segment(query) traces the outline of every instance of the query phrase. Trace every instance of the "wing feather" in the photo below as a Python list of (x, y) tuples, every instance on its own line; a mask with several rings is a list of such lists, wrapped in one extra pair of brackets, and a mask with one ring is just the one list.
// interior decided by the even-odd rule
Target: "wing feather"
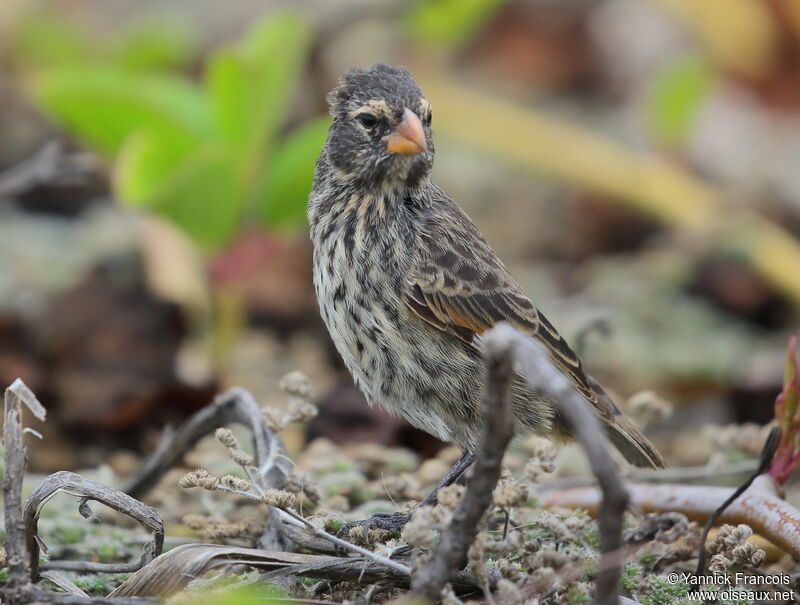
[(426, 231), (422, 243), (423, 255), (408, 284), (404, 299), (409, 309), (430, 325), (474, 347), (475, 338), (501, 321), (507, 321), (544, 345), (553, 363), (564, 372), (607, 425), (612, 439), (630, 461), (642, 466), (663, 467), (663, 461), (644, 436), (624, 417), (599, 384), (585, 372), (580, 359), (545, 316), (536, 308), (469, 219), (458, 206), (445, 197), (446, 207)]

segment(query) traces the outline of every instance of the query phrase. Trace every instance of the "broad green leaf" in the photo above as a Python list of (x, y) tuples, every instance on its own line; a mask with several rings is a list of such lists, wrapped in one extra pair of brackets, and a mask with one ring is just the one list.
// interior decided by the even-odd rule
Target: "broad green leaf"
[(487, 22), (506, 0), (420, 0), (407, 16), (407, 25), (412, 36), (425, 43), (452, 49), (460, 47), (470, 41), (483, 25)]
[(271, 16), (257, 23), (237, 46), (218, 51), (211, 59), (207, 70), (206, 83), (210, 101), (213, 122), (219, 137), (230, 145), (242, 158), (243, 179), (251, 184), (265, 159), (266, 145), (283, 123), (309, 48), (310, 32), (304, 21), (292, 13)]
[(66, 67), (48, 71), (32, 80), (31, 90), (34, 98), (45, 111), (75, 136), (100, 153), (111, 156), (117, 152), (126, 138), (135, 131), (143, 129), (157, 131), (165, 137), (197, 142), (210, 136), (209, 118), (205, 100), (200, 91), (188, 81), (178, 76), (129, 72), (121, 69), (106, 67)]
[(171, 171), (160, 190), (153, 193), (152, 208), (168, 218), (185, 230), (192, 239), (207, 249), (214, 249), (227, 242), (234, 234), (239, 225), (241, 217), (241, 194), (237, 186), (234, 162), (223, 146), (209, 143), (198, 148), (189, 155), (184, 162)]
[(206, 71), (206, 84), (209, 96), (211, 116), (215, 133), (220, 139), (240, 148), (244, 146), (252, 134), (247, 129), (249, 118), (243, 114), (252, 112), (253, 108), (248, 106), (248, 98), (250, 82), (247, 67), (235, 51), (230, 49), (220, 49), (210, 58)]
[(655, 75), (647, 93), (645, 107), (648, 125), (655, 136), (661, 141), (668, 144), (680, 144), (690, 131), (698, 110), (713, 88), (713, 73), (711, 67), (699, 56), (688, 56), (668, 65)]
[(171, 173), (187, 159), (194, 147), (192, 143), (180, 137), (171, 137), (157, 130), (141, 130), (130, 135), (125, 141), (117, 157), (114, 168), (114, 186), (120, 200), (134, 206), (145, 206), (154, 204), (158, 199), (159, 194), (165, 187)]
[(312, 186), (315, 162), (325, 141), (330, 119), (324, 117), (310, 121), (292, 132), (275, 150), (272, 162), (268, 171), (259, 203), (259, 214), (267, 226), (294, 227), (304, 220), (307, 198)]

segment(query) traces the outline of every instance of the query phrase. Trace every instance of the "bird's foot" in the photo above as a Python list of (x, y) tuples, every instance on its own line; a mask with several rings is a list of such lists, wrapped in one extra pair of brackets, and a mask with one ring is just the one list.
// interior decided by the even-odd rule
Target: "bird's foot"
[(370, 529), (379, 529), (391, 532), (397, 532), (401, 531), (411, 518), (411, 513), (393, 512), (395, 513), (376, 513), (366, 519), (349, 522), (343, 525), (337, 533), (337, 537), (345, 539), (352, 537), (352, 529), (357, 528), (362, 532), (364, 542), (369, 542), (368, 533)]

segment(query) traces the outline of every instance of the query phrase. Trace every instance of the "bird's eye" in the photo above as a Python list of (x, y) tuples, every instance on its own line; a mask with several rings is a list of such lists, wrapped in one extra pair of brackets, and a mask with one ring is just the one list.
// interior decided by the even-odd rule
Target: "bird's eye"
[(428, 111), (424, 118), (424, 123), (429, 126), (431, 125), (432, 119), (432, 111)]
[(378, 122), (378, 118), (374, 115), (370, 113), (363, 113), (359, 114), (357, 118), (361, 125), (368, 129), (370, 129), (376, 126)]

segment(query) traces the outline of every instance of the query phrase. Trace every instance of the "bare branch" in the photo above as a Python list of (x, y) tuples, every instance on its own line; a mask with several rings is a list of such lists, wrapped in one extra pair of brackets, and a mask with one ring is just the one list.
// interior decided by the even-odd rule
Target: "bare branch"
[(490, 332), (493, 338), (506, 340), (514, 351), (515, 370), (524, 377), (529, 387), (557, 404), (587, 456), (592, 472), (596, 476), (603, 495), (599, 508), (598, 519), (601, 547), (601, 558), (598, 568), (595, 602), (600, 605), (617, 605), (622, 568), (622, 559), (618, 556), (622, 548), (623, 516), (629, 501), (629, 496), (617, 465), (612, 458), (605, 433), (601, 427), (599, 420), (565, 374), (555, 367), (543, 347), (530, 338), (502, 322)]
[[(213, 402), (200, 410), (187, 420), (176, 430), (165, 435), (164, 440), (157, 450), (143, 463), (138, 472), (127, 481), (122, 490), (135, 497), (140, 497), (156, 485), (163, 475), (177, 463), (198, 441), (218, 428), (228, 424), (240, 424), (249, 428), (253, 436), (255, 459), (263, 485), (279, 488), (284, 485), (288, 469), (281, 464), (282, 459), (280, 455), (283, 445), (280, 437), (265, 425), (259, 406), (252, 395), (244, 389), (234, 388), (214, 398)], [(272, 509), (267, 520), (265, 534), (259, 539), (258, 546), (270, 550), (287, 550), (292, 546), (278, 530), (279, 521)]]
[(5, 541), (9, 579), (3, 590), (9, 602), (23, 602), (25, 590), (31, 586), (31, 571), (25, 537), (25, 526), (22, 513), (22, 486), (27, 464), (26, 449), (23, 442), (22, 407), (23, 402), (39, 420), (44, 420), (46, 411), (22, 380), (17, 379), (5, 390), (3, 440), (5, 451), (5, 474), (3, 482)]
[(250, 429), (253, 435), (255, 455), (265, 485), (279, 486), (285, 477), (277, 466), (266, 466), (271, 457), (274, 461), (274, 450), (282, 445), (279, 437), (264, 425), (259, 407), (252, 395), (242, 388), (234, 388), (217, 396), (211, 404), (203, 408), (187, 420), (176, 430), (165, 436), (165, 440), (154, 454), (144, 462), (137, 473), (126, 482), (123, 491), (135, 497), (140, 497), (154, 487), (165, 473), (179, 462), (182, 456), (204, 437), (215, 432), (218, 427), (230, 424), (240, 424)]
[(82, 153), (76, 153), (68, 154), (64, 152), (60, 143), (56, 141), (49, 141), (30, 157), (17, 165), (0, 174), (0, 199), (18, 196), (40, 185), (67, 180), (71, 182), (81, 182), (95, 168), (96, 163), (90, 155)]
[(157, 511), (124, 493), (71, 472), (61, 471), (51, 475), (41, 482), (32, 492), (26, 504), (24, 518), (27, 548), (29, 552), (31, 575), (37, 582), (39, 578), (38, 565), (39, 546), (37, 540), (37, 529), (40, 509), (51, 497), (60, 492), (65, 492), (98, 501), (138, 521), (152, 532), (152, 539), (145, 545), (139, 566), (143, 566), (162, 553), (164, 535), (163, 524)]
[[(733, 524), (744, 523), (793, 557), (800, 558), (800, 511), (780, 497), (776, 491), (774, 480), (766, 475), (759, 475), (748, 489), (720, 515), (718, 522)], [(634, 484), (629, 486), (633, 503), (646, 512), (681, 512), (691, 520), (705, 521), (735, 492), (733, 488), (691, 485), (658, 485)], [(597, 510), (601, 495), (595, 487), (580, 487), (571, 489), (548, 491), (540, 497), (544, 506), (562, 506)]]
[[(98, 573), (105, 573), (109, 574), (118, 573), (132, 573), (142, 568), (141, 562), (133, 563), (103, 563), (91, 561), (82, 561), (60, 560), (58, 561), (48, 561), (40, 566), (40, 570), (53, 570), (77, 572), (81, 574)], [(44, 577), (44, 573), (39, 574)]]
[(430, 561), (412, 580), (412, 595), (433, 602), (438, 600), (446, 584), (463, 560), (476, 535), (478, 523), (492, 501), (492, 493), (500, 476), (502, 460), (506, 449), (514, 434), (513, 421), (510, 408), (510, 388), (514, 373), (509, 339), (493, 330), (486, 337), (487, 386), (482, 405), (482, 411), (485, 422), (478, 453), (468, 480), (466, 490), (455, 511), (450, 525), (442, 532), (439, 544)]
[(321, 529), (317, 528), (297, 513), (290, 509), (285, 509), (272, 507), (282, 515), (301, 523), (305, 526), (306, 530), (318, 538), (329, 541), (343, 549), (350, 550), (381, 565), (391, 568), (402, 574), (410, 575), (410, 569), (406, 566), (361, 547), (341, 539), (328, 533)]
[(32, 586), (25, 593), (25, 603), (42, 603), (66, 605), (155, 605), (158, 601), (148, 598), (120, 598), (98, 597), (83, 597), (66, 593), (56, 593)]

